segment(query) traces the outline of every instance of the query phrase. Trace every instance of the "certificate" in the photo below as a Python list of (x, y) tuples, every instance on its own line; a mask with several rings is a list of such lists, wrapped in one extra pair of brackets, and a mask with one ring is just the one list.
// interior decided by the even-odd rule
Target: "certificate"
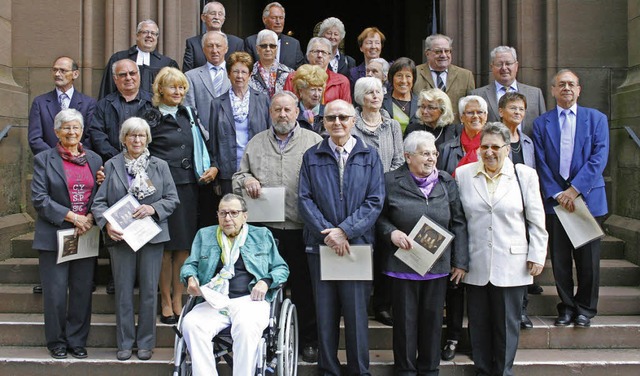
[(588, 209), (582, 197), (578, 196), (574, 201), (574, 205), (575, 209), (573, 214), (560, 205), (555, 206), (554, 209), (574, 248), (578, 248), (594, 240), (601, 238), (605, 235), (600, 226)]
[(320, 246), (319, 250), (320, 258), (320, 279), (324, 281), (329, 280), (340, 280), (369, 281), (373, 280), (373, 272), (372, 249), (371, 245), (349, 245), (350, 253), (341, 256), (337, 255), (333, 249), (327, 246)]
[(408, 250), (399, 249), (393, 254), (399, 259), (423, 277), (428, 272), (441, 255), (447, 248), (453, 239), (454, 235), (427, 217), (423, 215), (408, 236), (412, 242), (412, 248)]
[(245, 200), (247, 205), (248, 219), (247, 221), (252, 223), (257, 222), (281, 222), (285, 221), (285, 187), (262, 187), (260, 196), (256, 199), (251, 198), (243, 188), (243, 197)]
[(104, 212), (104, 216), (111, 225), (117, 230), (123, 232), (123, 238), (133, 251), (138, 250), (163, 230), (159, 227), (151, 217), (147, 217), (140, 219), (133, 218), (133, 212), (141, 205), (132, 195), (128, 194)]
[(61, 230), (57, 230), (58, 255), (57, 260), (57, 264), (74, 260), (98, 256), (99, 248), (99, 237), (100, 231), (98, 226), (92, 226), (91, 229), (82, 235), (76, 237), (74, 228)]

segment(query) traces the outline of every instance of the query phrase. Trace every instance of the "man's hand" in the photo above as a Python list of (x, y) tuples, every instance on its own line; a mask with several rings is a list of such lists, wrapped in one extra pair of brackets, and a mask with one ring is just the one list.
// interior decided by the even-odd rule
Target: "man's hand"
[(394, 230), (391, 234), (391, 240), (394, 245), (400, 248), (405, 250), (409, 250), (412, 249), (412, 243), (411, 238), (410, 238), (403, 232), (399, 230)]
[(575, 210), (574, 201), (579, 194), (572, 185), (568, 189), (560, 193), (556, 198), (559, 204), (567, 210), (567, 211), (572, 212)]
[(350, 253), (349, 245), (347, 236), (345, 232), (340, 228), (331, 228), (321, 231), (321, 234), (327, 235), (324, 239), (325, 244), (330, 247), (341, 257), (345, 255)]
[(462, 279), (466, 274), (465, 270), (458, 268), (453, 267), (451, 270), (451, 274), (450, 281), (452, 281), (456, 284), (459, 284)]
[(188, 280), (187, 293), (193, 296), (201, 296), (202, 294), (201, 290), (200, 289), (198, 281), (194, 276), (190, 276)]
[(218, 173), (218, 169), (215, 167), (211, 167), (205, 171), (201, 177), (200, 176), (199, 182), (207, 184), (213, 181), (216, 177)]
[(531, 276), (535, 276), (533, 277), (540, 275), (543, 270), (544, 266), (540, 264), (529, 261), (527, 263), (527, 267)]
[(245, 189), (250, 197), (254, 199), (260, 198), (259, 197), (261, 193), (261, 185), (259, 181), (253, 177), (250, 177), (245, 179), (244, 185)]
[(96, 173), (96, 183), (100, 186), (103, 182), (105, 180), (106, 176), (104, 172), (104, 166), (103, 167), (102, 165)]
[(256, 283), (251, 292), (251, 299), (255, 301), (261, 301), (265, 299), (266, 294), (268, 290), (268, 286), (267, 285), (264, 281), (261, 280)]

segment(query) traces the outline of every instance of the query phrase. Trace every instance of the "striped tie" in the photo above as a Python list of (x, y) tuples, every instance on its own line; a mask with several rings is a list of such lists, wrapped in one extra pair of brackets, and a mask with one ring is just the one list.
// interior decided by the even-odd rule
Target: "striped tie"
[(223, 81), (223, 73), (224, 73), (222, 68), (217, 66), (215, 66), (212, 68), (214, 71), (213, 85), (214, 91), (214, 96), (219, 96), (222, 94), (221, 92)]
[(437, 85), (438, 89), (439, 89), (446, 92), (446, 86), (443, 80), (441, 74), (442, 76), (443, 71), (435, 71), (435, 72), (437, 76)]

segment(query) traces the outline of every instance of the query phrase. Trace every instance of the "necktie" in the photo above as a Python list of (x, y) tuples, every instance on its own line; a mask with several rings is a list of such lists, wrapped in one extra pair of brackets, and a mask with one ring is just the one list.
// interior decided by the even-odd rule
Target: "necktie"
[(62, 93), (59, 97), (59, 101), (61, 109), (64, 110), (68, 109), (69, 103), (69, 98), (67, 94), (66, 93)]
[(569, 115), (570, 117), (570, 110), (562, 110), (560, 117), (560, 128), (561, 132), (560, 145), (560, 151), (559, 174), (566, 180), (568, 180), (570, 173), (570, 167), (572, 159), (573, 146)]
[(437, 85), (438, 89), (443, 90), (441, 91), (446, 91), (446, 86), (442, 78), (442, 73), (445, 73), (442, 71), (435, 71), (435, 72), (437, 76)]
[(503, 86), (504, 92), (507, 93), (511, 92), (512, 90), (510, 86)]
[(337, 159), (339, 169), (339, 173), (340, 191), (342, 192), (343, 181), (345, 164), (344, 157), (344, 148), (341, 146), (336, 146), (335, 150), (338, 154), (338, 158)]
[(214, 78), (213, 80), (214, 94), (216, 97), (221, 95), (221, 91), (223, 82), (223, 70), (221, 67), (215, 66), (212, 68), (214, 71)]

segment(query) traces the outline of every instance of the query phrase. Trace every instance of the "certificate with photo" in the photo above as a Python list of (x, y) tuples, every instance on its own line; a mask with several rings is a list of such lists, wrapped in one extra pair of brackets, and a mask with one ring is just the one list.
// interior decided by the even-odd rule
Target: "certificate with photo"
[(583, 199), (582, 196), (578, 196), (574, 201), (575, 212), (570, 212), (560, 205), (555, 206), (554, 209), (574, 248), (578, 248), (594, 240), (601, 238), (605, 235), (597, 221), (590, 212)]
[(57, 260), (57, 264), (63, 263), (68, 261), (98, 256), (99, 250), (99, 239), (100, 231), (98, 226), (93, 226), (91, 229), (82, 235), (78, 236), (75, 235), (75, 228), (60, 230), (57, 231), (58, 254)]
[(369, 281), (373, 280), (373, 264), (372, 249), (371, 245), (350, 245), (350, 253), (343, 256), (337, 255), (333, 249), (327, 246), (320, 246), (319, 250), (320, 256), (320, 278), (325, 281), (330, 280), (340, 280)]
[(262, 187), (260, 196), (256, 199), (251, 198), (243, 189), (243, 198), (245, 199), (247, 206), (248, 217), (247, 221), (251, 223), (260, 222), (281, 222), (285, 221), (285, 187)]
[(408, 250), (398, 248), (394, 255), (419, 274), (423, 276), (429, 271), (440, 256), (447, 248), (453, 239), (454, 235), (427, 217), (423, 215), (409, 235), (412, 241), (412, 248)]
[(140, 205), (138, 201), (130, 194), (125, 196), (104, 212), (104, 216), (111, 225), (117, 230), (123, 232), (123, 238), (126, 242), (134, 251), (138, 250), (161, 232), (161, 228), (157, 224), (151, 217), (147, 217), (140, 219), (133, 218), (133, 213)]

